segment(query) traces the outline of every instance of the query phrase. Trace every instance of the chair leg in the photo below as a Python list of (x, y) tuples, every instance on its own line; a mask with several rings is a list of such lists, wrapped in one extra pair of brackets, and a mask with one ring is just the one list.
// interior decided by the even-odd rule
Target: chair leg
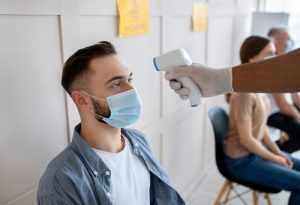
[(225, 199), (226, 200), (222, 203), (224, 203), (224, 205), (226, 205), (230, 196), (230, 195), (232, 188), (232, 184), (230, 181), (229, 186), (230, 187), (228, 187)]
[(257, 192), (253, 190), (252, 192), (253, 196), (253, 205), (258, 205), (258, 199)]
[(272, 204), (271, 201), (270, 195), (268, 194), (266, 194), (265, 197), (267, 201), (267, 204), (270, 205)]
[(217, 198), (214, 203), (214, 205), (218, 205), (220, 204), (220, 200), (221, 200), (225, 192), (228, 188), (230, 189), (231, 182), (228, 180), (226, 180), (223, 185), (219, 193), (218, 194)]

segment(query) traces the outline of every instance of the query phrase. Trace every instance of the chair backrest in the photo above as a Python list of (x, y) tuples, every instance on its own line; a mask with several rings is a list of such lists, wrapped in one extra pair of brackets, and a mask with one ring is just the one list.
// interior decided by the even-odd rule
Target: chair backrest
[(229, 180), (235, 182), (251, 188), (260, 192), (271, 193), (278, 193), (282, 190), (268, 187), (243, 181), (243, 180), (235, 178), (225, 169), (224, 162), (224, 150), (223, 145), (226, 138), (229, 126), (229, 121), (228, 116), (224, 109), (220, 107), (214, 107), (209, 110), (208, 114), (212, 124), (214, 132), (215, 138), (215, 146), (216, 158), (216, 162), (218, 169), (223, 176)]
[(228, 174), (224, 168), (224, 152), (223, 143), (226, 138), (228, 130), (229, 124), (228, 114), (227, 114), (223, 108), (219, 107), (214, 107), (209, 110), (208, 114), (212, 124), (214, 132), (215, 142), (216, 163), (219, 170), (223, 176), (228, 177)]

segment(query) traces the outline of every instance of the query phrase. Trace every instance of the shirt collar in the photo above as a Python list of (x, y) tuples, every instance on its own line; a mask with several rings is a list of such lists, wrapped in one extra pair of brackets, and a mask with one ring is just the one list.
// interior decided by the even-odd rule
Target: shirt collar
[[(80, 135), (80, 124), (79, 124), (75, 127), (71, 145), (76, 152), (78, 152), (91, 170), (94, 175), (94, 176), (98, 176), (98, 174), (103, 174), (109, 169), (103, 161), (92, 149), (83, 139)], [(121, 131), (124, 136), (128, 138), (130, 143), (131, 143), (133, 149), (133, 153), (138, 154), (139, 150), (138, 142), (127, 132), (127, 130), (122, 128)]]

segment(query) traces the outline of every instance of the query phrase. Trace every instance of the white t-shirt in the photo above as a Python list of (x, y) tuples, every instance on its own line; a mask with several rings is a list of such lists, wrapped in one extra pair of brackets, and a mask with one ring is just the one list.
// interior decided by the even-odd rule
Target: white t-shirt
[(131, 144), (127, 138), (123, 137), (125, 140), (125, 145), (124, 149), (120, 152), (116, 153), (107, 152), (95, 149), (93, 149), (100, 158), (101, 158), (111, 171), (110, 193), (111, 199), (114, 205), (150, 205), (150, 174), (144, 162), (134, 154)]

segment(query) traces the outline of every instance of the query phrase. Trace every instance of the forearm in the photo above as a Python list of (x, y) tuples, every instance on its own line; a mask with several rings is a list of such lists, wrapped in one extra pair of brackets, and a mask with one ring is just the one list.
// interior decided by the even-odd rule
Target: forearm
[(293, 106), (291, 105), (287, 105), (289, 106), (285, 106), (282, 108), (280, 108), (280, 112), (282, 112), (284, 114), (294, 118), (295, 119), (300, 120), (300, 114), (297, 109)]
[(268, 146), (269, 150), (275, 154), (280, 155), (281, 155), (282, 152), (278, 146), (271, 138), (268, 131), (266, 131), (263, 139), (263, 143)]
[(234, 91), (237, 92), (295, 92), (300, 91), (300, 82), (299, 78), (300, 74), (300, 49), (288, 53), (271, 59), (254, 63), (244, 64), (234, 67), (233, 66), (232, 72), (233, 80), (232, 82)]
[(299, 113), (300, 111), (300, 103), (298, 104), (296, 104), (294, 105), (298, 111)]
[(270, 161), (274, 161), (275, 155), (275, 154), (270, 151), (263, 146), (262, 143), (257, 140), (253, 137), (253, 139), (249, 139), (249, 140), (243, 142), (242, 145), (246, 147), (248, 151), (257, 155), (260, 156), (260, 157)]
[(270, 151), (277, 155), (281, 155), (282, 152), (276, 143), (272, 142), (274, 143), (270, 143), (272, 144), (267, 145)]
[(295, 105), (295, 107), (296, 105), (299, 110), (300, 108), (300, 97), (298, 93), (292, 93), (292, 99)]

